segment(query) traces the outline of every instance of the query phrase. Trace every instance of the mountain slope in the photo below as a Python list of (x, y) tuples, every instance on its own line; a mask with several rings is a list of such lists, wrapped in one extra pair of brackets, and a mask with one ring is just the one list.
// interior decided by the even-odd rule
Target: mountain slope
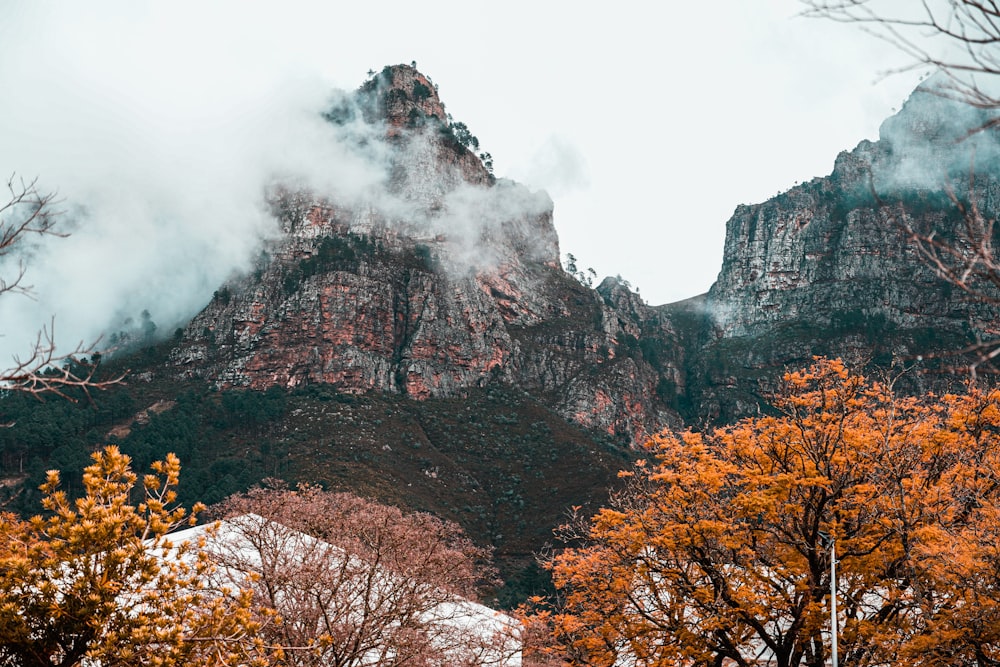
[[(0, 422), (16, 422), (0, 432), (0, 487), (24, 513), (37, 511), (37, 488), (47, 467), (80, 470), (89, 450), (114, 441), (142, 467), (172, 450), (186, 465), (181, 488), (184, 500), (214, 502), (269, 477), (352, 490), (458, 521), (477, 541), (495, 545), (506, 573), (519, 587), (508, 600), (535, 588), (532, 552), (542, 548), (570, 505), (598, 505), (637, 452), (630, 448), (655, 429), (730, 420), (761, 411), (766, 393), (788, 366), (804, 366), (815, 353), (842, 356), (856, 364), (934, 367), (927, 354), (956, 349), (988, 331), (997, 309), (964, 297), (923, 265), (897, 222), (946, 231), (959, 221), (945, 186), (968, 195), (969, 143), (954, 143), (973, 119), (931, 95), (917, 94), (884, 126), (881, 138), (840, 155), (832, 172), (760, 204), (739, 207), (727, 225), (724, 263), (711, 292), (673, 305), (648, 306), (620, 280), (608, 279), (592, 289), (561, 269), (551, 199), (491, 174), (465, 127), (451, 122), (430, 80), (410, 66), (388, 67), (324, 114), (353, 147), (384, 166), (384, 178), (364, 197), (348, 199), (289, 186), (270, 197), (282, 233), (261, 252), (254, 270), (219, 286), (212, 301), (170, 340), (112, 358), (109, 370), (132, 368), (129, 383), (90, 404), (36, 403), (14, 396), (0, 397)], [(988, 216), (995, 217), (1000, 198), (995, 147), (990, 137), (977, 140), (974, 196)], [(908, 373), (896, 385), (904, 389), (945, 388), (951, 375)]]
[[(697, 379), (690, 399), (699, 415), (727, 419), (752, 412), (784, 366), (806, 364), (813, 354), (841, 356), (856, 364), (912, 366), (929, 371), (942, 363), (926, 358), (957, 350), (988, 334), (998, 308), (969, 296), (937, 276), (920, 256), (905, 227), (954, 238), (964, 220), (948, 189), (964, 202), (974, 197), (987, 219), (995, 217), (1000, 201), (996, 134), (966, 135), (986, 119), (985, 114), (934, 94), (927, 85), (916, 90), (897, 115), (882, 123), (879, 142), (865, 142), (838, 157), (832, 174), (807, 182), (761, 204), (738, 207), (727, 225), (724, 259), (718, 279), (701, 304), (704, 313), (700, 337), (688, 351), (689, 373)], [(946, 386), (952, 378), (910, 372), (899, 384), (912, 390)]]
[(389, 67), (365, 85), (351, 103), (330, 113), (335, 122), (364, 122), (379, 128), (389, 162), (388, 177), (377, 194), (364, 202), (335, 202), (307, 192), (283, 192), (273, 201), (284, 235), (266, 251), (255, 274), (232, 282), (189, 325), (171, 358), (181, 375), (204, 378), (221, 386), (268, 387), (323, 383), (342, 393), (390, 392), (418, 399), (461, 396), (475, 387), (516, 386), (543, 397), (568, 419), (631, 443), (678, 418), (661, 396), (673, 394), (680, 364), (664, 351), (654, 366), (637, 351), (639, 336), (674, 337), (668, 321), (656, 318), (638, 299), (609, 284), (602, 292), (584, 288), (562, 271), (550, 198), (508, 181), (496, 180), (450, 128), (431, 81), (408, 66)]

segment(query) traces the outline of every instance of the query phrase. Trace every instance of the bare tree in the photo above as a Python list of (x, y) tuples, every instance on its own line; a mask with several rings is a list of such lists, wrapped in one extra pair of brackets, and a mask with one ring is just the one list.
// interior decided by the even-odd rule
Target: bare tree
[[(65, 392), (75, 388), (88, 396), (92, 389), (103, 389), (122, 381), (123, 376), (103, 380), (96, 377), (97, 363), (82, 363), (82, 357), (93, 354), (94, 345), (79, 344), (68, 352), (57, 350), (54, 318), (48, 326), (39, 331), (27, 356), (14, 356), (12, 367), (0, 368), (0, 388), (19, 391), (39, 396), (45, 393), (52, 393), (72, 401), (76, 399)], [(44, 192), (37, 186), (37, 179), (28, 181), (13, 175), (7, 181), (8, 194), (5, 202), (0, 203), (0, 261), (9, 256), (32, 236), (67, 236), (56, 228), (60, 215), (54, 193)], [(14, 294), (31, 297), (33, 288), (25, 282), (27, 267), (20, 257), (13, 265), (13, 274), (6, 277), (0, 274), (0, 296)]]
[(456, 525), (424, 513), (405, 514), (398, 509), (348, 494), (325, 492), (315, 487), (300, 487), (297, 491), (273, 489), (252, 491), (245, 495), (232, 497), (216, 508), (226, 518), (224, 529), (237, 532), (236, 538), (208, 544), (224, 571), (253, 572), (254, 599), (262, 615), (277, 613), (282, 623), (268, 626), (270, 644), (283, 647), (285, 665), (298, 667), (439, 666), (477, 667), (506, 665), (519, 648), (516, 629), (508, 617), (473, 602), (477, 586), (493, 576), (486, 550), (475, 546)]
[[(804, 15), (860, 25), (871, 34), (890, 43), (910, 58), (911, 62), (898, 71), (926, 68), (940, 73), (943, 78), (933, 89), (937, 94), (956, 99), (980, 109), (991, 110), (1000, 109), (1000, 87), (996, 78), (1000, 75), (1000, 4), (995, 0), (913, 0), (903, 3), (880, 0), (801, 0), (807, 7)], [(994, 127), (1000, 122), (1000, 118), (992, 118), (979, 129)]]

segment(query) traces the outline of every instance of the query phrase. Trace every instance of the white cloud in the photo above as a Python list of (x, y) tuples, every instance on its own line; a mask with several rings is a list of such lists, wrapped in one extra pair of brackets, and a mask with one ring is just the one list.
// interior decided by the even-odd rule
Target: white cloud
[(831, 168), (836, 153), (873, 134), (890, 106), (899, 106), (911, 84), (902, 78), (871, 86), (892, 51), (849, 27), (791, 18), (802, 6), (794, 1), (688, 3), (678, 8), (631, 0), (611, 6), (513, 1), (500, 7), (445, 1), (414, 3), (236, 2), (188, 3), (97, 1), (84, 4), (6, 0), (0, 12), (0, 172), (39, 176), (41, 186), (59, 190), (73, 214), (74, 236), (49, 243), (29, 268), (39, 299), (0, 298), (0, 360), (10, 356), (53, 314), (69, 342), (90, 338), (119, 312), (133, 314), (147, 307), (163, 329), (195, 311), (230, 272), (245, 267), (261, 238), (274, 230), (261, 204), (263, 187), (276, 176), (299, 181), (350, 199), (381, 181), (379, 162), (338, 140), (314, 114), (335, 88), (354, 88), (368, 69), (413, 60), (438, 83), (450, 112), (469, 126), (495, 158), (497, 171), (552, 190), (563, 248), (603, 274), (622, 274), (658, 303), (705, 291), (720, 267), (724, 222), (737, 204), (759, 200)]

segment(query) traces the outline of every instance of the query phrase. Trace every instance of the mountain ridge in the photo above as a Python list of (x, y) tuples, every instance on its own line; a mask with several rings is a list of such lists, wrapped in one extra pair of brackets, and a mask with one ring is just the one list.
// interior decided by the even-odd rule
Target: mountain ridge
[(418, 399), (452, 397), (496, 382), (551, 396), (558, 412), (582, 425), (634, 442), (678, 418), (655, 394), (663, 376), (639, 355), (619, 355), (622, 340), (637, 341), (644, 327), (658, 326), (666, 337), (673, 333), (640, 300), (610, 284), (593, 292), (574, 282), (561, 268), (551, 200), (520, 185), (493, 177), (481, 160), (459, 142), (441, 115), (446, 113), (428, 79), (407, 65), (386, 68), (359, 90), (356, 112), (340, 110), (339, 116), (382, 123), (392, 166), (387, 189), (394, 202), (343, 206), (303, 192), (286, 194), (275, 202), (284, 235), (252, 275), (230, 285), (186, 327), (171, 359), (182, 375), (203, 377), (222, 386), (294, 387), (304, 382), (324, 382), (343, 392), (387, 391)]
[[(254, 269), (221, 285), (209, 303), (171, 339), (105, 360), (109, 371), (131, 366), (130, 386), (117, 388), (93, 406), (38, 405), (9, 396), (0, 401), (0, 422), (15, 421), (15, 427), (0, 430), (0, 473), (17, 509), (31, 513), (46, 466), (78, 471), (90, 450), (111, 440), (142, 466), (172, 450), (189, 470), (181, 489), (184, 500), (214, 502), (270, 476), (354, 491), (456, 520), (479, 542), (494, 544), (516, 600), (541, 583), (531, 554), (544, 546), (570, 506), (596, 507), (648, 435), (662, 428), (699, 428), (767, 410), (767, 395), (787, 367), (804, 366), (817, 354), (843, 357), (850, 363), (877, 370), (915, 367), (896, 383), (904, 391), (945, 390), (953, 375), (926, 373), (944, 362), (927, 357), (959, 348), (987, 332), (997, 308), (963, 298), (922, 263), (897, 221), (928, 229), (957, 224), (955, 211), (932, 167), (914, 171), (911, 153), (945, 162), (954, 183), (969, 182), (962, 158), (940, 150), (950, 135), (927, 121), (940, 115), (913, 97), (879, 139), (840, 153), (830, 175), (808, 181), (762, 203), (737, 207), (727, 226), (724, 262), (710, 292), (670, 304), (650, 306), (622, 280), (608, 277), (593, 288), (562, 268), (550, 197), (493, 175), (464, 127), (449, 118), (431, 80), (407, 65), (388, 67), (326, 113), (328, 122), (357, 127), (358, 146), (386, 159), (386, 176), (367, 199), (343, 199), (305, 190), (277, 190), (270, 201), (282, 231), (262, 252)], [(1000, 195), (993, 162), (977, 162), (975, 198), (995, 217)], [(992, 155), (985, 143), (976, 155)]]

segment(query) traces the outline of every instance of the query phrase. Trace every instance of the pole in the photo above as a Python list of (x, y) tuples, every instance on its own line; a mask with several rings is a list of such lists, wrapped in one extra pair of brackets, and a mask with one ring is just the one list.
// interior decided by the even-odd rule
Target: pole
[(837, 586), (836, 563), (835, 537), (831, 537), (831, 603), (830, 607), (831, 611), (831, 639), (832, 667), (838, 667), (838, 633), (839, 629), (837, 609)]

